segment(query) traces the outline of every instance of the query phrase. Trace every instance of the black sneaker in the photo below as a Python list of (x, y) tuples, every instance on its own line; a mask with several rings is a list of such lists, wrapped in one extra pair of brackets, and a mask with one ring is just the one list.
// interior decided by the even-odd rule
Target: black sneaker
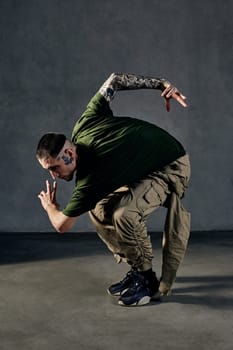
[(138, 274), (137, 278), (134, 279), (134, 283), (133, 284), (126, 292), (122, 294), (118, 301), (118, 304), (126, 306), (131, 306), (144, 305), (149, 303), (151, 298), (151, 294), (149, 289), (146, 285), (144, 277), (142, 275)]
[(126, 292), (122, 294), (118, 301), (120, 305), (128, 306), (132, 306), (145, 305), (149, 303), (150, 303), (152, 295), (154, 295), (158, 289), (158, 285), (159, 285), (158, 281), (156, 277), (151, 281), (147, 280), (142, 274), (138, 273), (135, 277), (134, 279), (134, 283), (130, 286)]
[(119, 296), (121, 295), (128, 290), (128, 288), (134, 284), (134, 280), (137, 273), (137, 270), (134, 268), (132, 268), (121, 281), (116, 283), (112, 285), (107, 289), (108, 293), (114, 296)]

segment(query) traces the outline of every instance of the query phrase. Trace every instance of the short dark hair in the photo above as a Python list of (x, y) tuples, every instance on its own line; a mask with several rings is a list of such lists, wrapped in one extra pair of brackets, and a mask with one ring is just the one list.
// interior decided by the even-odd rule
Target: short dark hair
[(56, 158), (59, 153), (64, 145), (66, 140), (66, 136), (63, 134), (51, 132), (43, 135), (40, 140), (37, 147), (36, 154), (37, 158), (41, 159), (46, 158), (49, 156)]

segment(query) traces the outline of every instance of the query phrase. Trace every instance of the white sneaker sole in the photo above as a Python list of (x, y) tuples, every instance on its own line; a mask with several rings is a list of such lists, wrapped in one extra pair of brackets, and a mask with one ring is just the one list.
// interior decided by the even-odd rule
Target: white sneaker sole
[(135, 306), (140, 306), (145, 305), (149, 303), (150, 303), (151, 298), (148, 296), (146, 296), (144, 297), (137, 302), (136, 302), (132, 304), (123, 304), (125, 303), (121, 300), (118, 301), (118, 304), (124, 306), (130, 306), (128, 307)]

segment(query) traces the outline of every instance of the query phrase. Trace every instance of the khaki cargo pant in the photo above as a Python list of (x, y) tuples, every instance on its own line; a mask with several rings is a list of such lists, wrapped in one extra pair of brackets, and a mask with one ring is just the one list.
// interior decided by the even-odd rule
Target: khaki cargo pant
[(146, 221), (149, 215), (160, 206), (166, 206), (168, 209), (164, 228), (163, 239), (163, 252), (162, 273), (160, 286), (162, 291), (166, 292), (170, 289), (175, 279), (177, 270), (184, 256), (190, 232), (190, 215), (184, 208), (181, 203), (180, 199), (188, 185), (188, 181), (190, 177), (190, 166), (188, 154), (170, 164), (160, 171), (156, 171), (150, 174), (145, 178), (137, 182), (130, 186), (124, 186), (115, 191), (97, 203), (95, 208), (89, 212), (90, 217), (100, 238), (104, 241), (109, 249), (114, 255), (118, 262), (124, 261), (142, 271), (152, 268), (153, 251), (150, 236), (147, 230)]

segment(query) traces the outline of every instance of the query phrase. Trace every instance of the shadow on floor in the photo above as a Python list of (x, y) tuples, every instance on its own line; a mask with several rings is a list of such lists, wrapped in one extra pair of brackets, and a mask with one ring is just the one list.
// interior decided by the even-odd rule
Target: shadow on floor
[(56, 233), (5, 233), (7, 234), (0, 233), (0, 264), (11, 264), (43, 260), (49, 260), (84, 256), (88, 256), (100, 254), (104, 254), (106, 251), (105, 246), (95, 233), (69, 233), (64, 235), (60, 235)]
[(164, 298), (163, 302), (170, 302), (184, 304), (205, 305), (212, 308), (221, 309), (233, 309), (233, 296), (232, 292), (233, 284), (233, 276), (229, 275), (217, 276), (208, 276), (178, 277), (175, 284), (175, 287), (172, 294), (170, 298)]
[[(67, 258), (83, 256), (88, 256), (102, 254), (110, 254), (102, 241), (98, 238), (97, 234), (93, 232), (85, 233), (68, 233), (61, 235), (54, 232), (44, 233), (22, 233), (0, 232), (0, 264), (5, 264), (18, 263), (42, 260), (46, 260)], [(209, 245), (213, 247), (219, 246), (223, 247), (225, 246), (229, 248), (233, 245), (232, 232), (227, 231), (219, 232), (199, 232), (191, 233), (189, 244), (189, 249), (193, 246), (200, 245), (204, 246)], [(151, 233), (153, 248), (161, 249), (162, 233)]]

